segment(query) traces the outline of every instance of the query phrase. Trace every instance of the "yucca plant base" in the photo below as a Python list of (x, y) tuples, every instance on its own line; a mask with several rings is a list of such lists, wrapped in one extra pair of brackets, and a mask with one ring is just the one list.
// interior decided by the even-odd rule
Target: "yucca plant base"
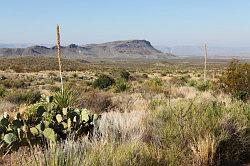
[(10, 118), (10, 116), (5, 112), (0, 118), (0, 133), (1, 147), (0, 152), (3, 154), (17, 149), (22, 146), (45, 145), (48, 143), (55, 143), (58, 141), (66, 139), (70, 135), (74, 135), (75, 139), (79, 138), (86, 135), (90, 136), (99, 117), (99, 115), (95, 114), (91, 114), (89, 110), (85, 109), (71, 108), (65, 108), (61, 109), (54, 101), (53, 103), (53, 97), (48, 97), (40, 102), (30, 106), (27, 115), (22, 115), (18, 112), (14, 118)]

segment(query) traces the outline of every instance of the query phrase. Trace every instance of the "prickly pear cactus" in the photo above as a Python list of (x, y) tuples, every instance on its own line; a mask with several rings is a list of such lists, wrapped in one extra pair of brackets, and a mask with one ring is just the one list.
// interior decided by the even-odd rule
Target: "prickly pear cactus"
[(63, 108), (62, 111), (63, 115), (66, 116), (68, 112), (68, 108)]
[(4, 117), (1, 117), (0, 120), (0, 125), (2, 126), (6, 126), (4, 127), (8, 126), (9, 122), (9, 119)]
[(72, 122), (70, 118), (67, 120), (67, 126), (69, 131), (71, 131)]
[(3, 139), (5, 142), (5, 143), (9, 144), (9, 145), (18, 140), (18, 138), (16, 134), (12, 133), (7, 133), (9, 134), (5, 134)]
[(31, 132), (33, 136), (35, 136), (39, 135), (39, 131), (36, 127), (32, 127), (31, 129), (30, 127), (30, 132)]
[(63, 118), (61, 114), (57, 114), (56, 117), (56, 119), (58, 123), (62, 122)]
[(92, 114), (89, 110), (85, 109), (71, 108), (61, 108), (56, 105), (53, 101), (53, 97), (51, 96), (35, 104), (29, 106), (26, 116), (17, 112), (15, 116), (11, 117), (6, 111), (0, 118), (0, 141), (5, 145), (0, 147), (0, 151), (4, 151), (7, 149), (1, 149), (1, 147), (5, 148), (9, 146), (6, 145), (12, 145), (15, 141), (15, 145), (25, 145), (28, 141), (32, 145), (39, 143), (42, 145), (45, 144), (44, 139), (49, 140), (54, 143), (60, 139), (66, 139), (68, 135), (72, 133), (76, 133), (76, 136), (90, 135), (94, 128), (97, 121), (100, 116), (96, 114)]
[(46, 128), (43, 132), (44, 137), (51, 141), (55, 143), (57, 139), (57, 138), (56, 134), (52, 128)]
[(89, 111), (86, 109), (82, 109), (81, 112), (80, 118), (81, 122), (88, 122), (90, 118), (89, 117)]
[(12, 124), (11, 128), (14, 130), (18, 130), (17, 129), (22, 127), (23, 124), (21, 120), (17, 119), (18, 120), (14, 120), (12, 123)]

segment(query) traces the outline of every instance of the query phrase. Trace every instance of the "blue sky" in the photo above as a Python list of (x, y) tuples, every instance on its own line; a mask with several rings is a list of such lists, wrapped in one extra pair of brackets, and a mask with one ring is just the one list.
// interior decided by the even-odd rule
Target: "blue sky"
[(115, 40), (140, 39), (145, 39), (150, 41), (155, 45), (167, 45), (171, 46), (178, 45), (199, 45), (205, 43), (216, 46), (250, 46), (250, 0), (144, 0), (2, 0), (0, 3), (0, 43), (34, 43), (38, 44), (43, 43), (55, 44), (55, 28), (57, 23), (61, 24), (62, 32), (62, 41), (64, 44), (75, 43), (79, 44), (92, 43), (97, 43)]

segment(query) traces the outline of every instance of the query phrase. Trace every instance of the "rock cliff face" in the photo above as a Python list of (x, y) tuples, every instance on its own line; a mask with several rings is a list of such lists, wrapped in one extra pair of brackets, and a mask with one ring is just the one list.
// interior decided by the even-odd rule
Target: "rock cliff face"
[[(164, 59), (169, 57), (169, 54), (162, 53), (162, 52), (154, 48), (149, 41), (143, 40), (130, 40), (128, 41), (117, 41), (99, 44), (91, 44), (80, 46), (73, 44), (69, 44), (71, 45), (65, 47), (61, 47), (63, 57), (68, 58), (109, 58), (114, 59), (112, 58), (119, 59), (141, 59), (139, 58), (148, 59)], [(42, 46), (31, 46), (33, 47), (21, 48), (0, 48), (0, 56), (54, 56), (56, 53), (56, 46), (50, 48)]]

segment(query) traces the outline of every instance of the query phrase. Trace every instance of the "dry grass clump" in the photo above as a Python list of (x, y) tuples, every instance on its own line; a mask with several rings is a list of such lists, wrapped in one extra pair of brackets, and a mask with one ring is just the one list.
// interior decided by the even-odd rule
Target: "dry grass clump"
[(100, 113), (109, 111), (113, 106), (112, 103), (111, 96), (112, 95), (107, 92), (103, 92), (96, 90), (88, 92), (82, 94), (83, 96), (81, 97), (80, 106), (80, 107), (87, 108), (93, 111), (94, 112)]
[(118, 112), (111, 112), (102, 114), (102, 117), (99, 123), (98, 131), (100, 132), (101, 138), (102, 141), (121, 142), (125, 142), (129, 140), (140, 140), (145, 130), (143, 123), (143, 119), (147, 116), (147, 112), (141, 112), (133, 111), (131, 112), (120, 113)]
[(113, 108), (112, 109), (112, 110), (122, 112), (143, 111), (143, 112), (148, 109), (149, 104), (149, 100), (145, 98), (144, 97), (141, 93), (131, 93), (133, 94), (128, 93), (124, 93), (117, 96), (112, 97), (112, 102), (115, 107)]
[(206, 165), (213, 165), (214, 163), (214, 155), (216, 152), (216, 147), (218, 146), (216, 141), (214, 137), (215, 136), (212, 136), (208, 135), (204, 137), (206, 138), (200, 138), (195, 142), (193, 143), (195, 144), (190, 146), (190, 147), (192, 151), (193, 157), (193, 165), (201, 166)]
[(1, 115), (3, 112), (11, 112), (15, 110), (17, 106), (16, 105), (16, 104), (11, 103), (11, 102), (0, 99), (0, 109), (1, 113), (0, 111)]
[(198, 92), (194, 89), (196, 88), (184, 86), (182, 87), (173, 87), (171, 90), (170, 94), (172, 98), (182, 98), (189, 99), (193, 99), (197, 96)]

